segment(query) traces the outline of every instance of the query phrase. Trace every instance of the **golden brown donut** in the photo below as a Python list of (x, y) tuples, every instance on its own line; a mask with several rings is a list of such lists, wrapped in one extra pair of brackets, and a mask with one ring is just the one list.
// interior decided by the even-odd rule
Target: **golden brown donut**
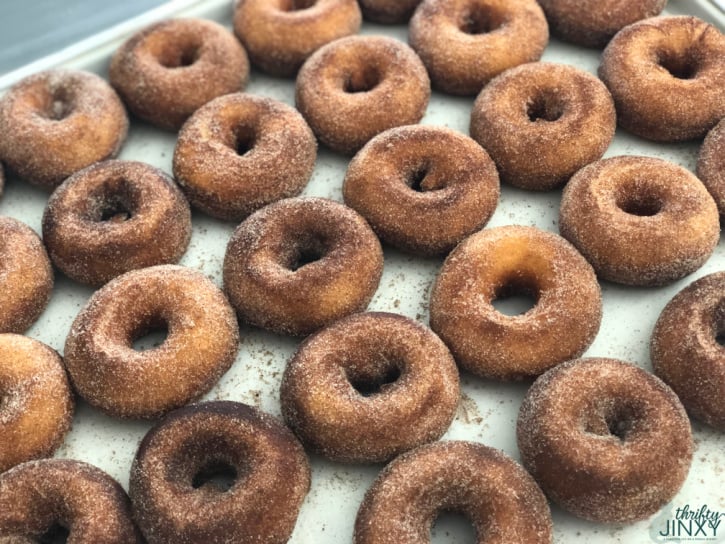
[(365, 19), (370, 21), (385, 24), (405, 23), (410, 19), (421, 0), (359, 0), (360, 8)]
[(320, 198), (299, 197), (280, 201), (257, 211), (237, 227), (228, 244), (223, 265), (224, 288), (241, 321), (280, 333), (300, 336), (309, 334), (345, 316), (365, 309), (377, 288), (382, 272), (383, 256), (379, 241), (363, 218), (353, 210), (337, 202)]
[(601, 279), (629, 285), (647, 286), (662, 285), (686, 276), (699, 268), (711, 255), (718, 241), (720, 230), (716, 205), (701, 182), (684, 168), (660, 159), (632, 156), (621, 156), (598, 161), (584, 168), (574, 176), (564, 190), (560, 208), (559, 227), (561, 234), (575, 246), (592, 265)]
[(550, 499), (569, 512), (588, 520), (607, 523), (629, 523), (649, 517), (671, 500), (684, 482), (692, 460), (693, 444), (689, 420), (677, 396), (658, 378), (631, 364), (612, 359), (592, 358), (569, 361), (543, 374), (528, 391), (520, 409), (517, 426), (517, 438), (523, 464)]
[(409, 42), (421, 58), (427, 69), (434, 87), (446, 93), (458, 95), (477, 95), (487, 82), (509, 68), (538, 60), (547, 44), (549, 36), (547, 23), (543, 12), (535, 0), (423, 0), (410, 22)]
[(704, 184), (716, 203), (722, 220), (725, 216), (725, 117), (708, 134), (700, 150), (697, 165), (697, 176)]
[(715, 27), (695, 17), (680, 16), (653, 18), (635, 23), (624, 28), (614, 37), (604, 51), (598, 75), (609, 89), (614, 99), (620, 125), (634, 134), (655, 141), (679, 141), (702, 137), (725, 116), (725, 36)]
[(293, 108), (275, 100), (241, 93), (235, 93), (218, 98), (197, 110), (182, 128), (175, 148), (173, 164), (174, 176), (193, 206), (217, 218), (240, 221), (259, 208), (283, 198), (295, 196), (303, 190), (313, 172), (317, 150), (315, 137), (302, 116)]
[(584, 166), (601, 158), (613, 138), (616, 126), (616, 115), (613, 101), (606, 87), (594, 76), (568, 65), (538, 62), (526, 64), (506, 71), (488, 84), (476, 99), (471, 115), (470, 134), (490, 155), (496, 164), (502, 181), (523, 189), (534, 190), (550, 190), (565, 184), (574, 173)]
[(53, 272), (49, 258), (41, 241), (33, 230), (20, 221), (7, 217), (0, 216), (0, 333), (10, 332), (21, 333), (28, 329), (38, 318), (49, 302), (54, 282)]
[(0, 434), (3, 438), (0, 442), (0, 473), (22, 462), (51, 455), (60, 445), (71, 424), (74, 406), (69, 384), (61, 359), (56, 352), (41, 342), (15, 334), (0, 334)]
[(650, 352), (655, 374), (671, 387), (691, 415), (721, 431), (725, 431), (725, 342), (725, 272), (718, 272), (699, 279), (682, 290), (667, 304), (656, 323), (651, 340)]
[(188, 204), (173, 180), (160, 170), (141, 162), (112, 160), (98, 163), (74, 174), (55, 190), (47, 204), (43, 217), (43, 238), (52, 262), (66, 275), (79, 282), (96, 286), (100, 286), (117, 276), (134, 269), (177, 262), (186, 250), (191, 237), (191, 216)]
[[(149, 544), (165, 544), (170, 542), (215, 544), (230, 543), (282, 544), (288, 541), (295, 525), (299, 509), (310, 486), (310, 472), (309, 463), (302, 447), (290, 431), (273, 417), (249, 406), (237, 402), (221, 401), (192, 405), (172, 412), (148, 432), (141, 443), (131, 470), (130, 491), (135, 516)], [(215, 476), (232, 479), (230, 487), (214, 481)]]
[(477, 544), (491, 543), (522, 544), (551, 544), (553, 540), (551, 514), (545, 497), (530, 475), (515, 461), (501, 452), (479, 443), (459, 441), (444, 441), (422, 446), (397, 458), (386, 467), (368, 490), (358, 512), (354, 528), (353, 544), (429, 544), (431, 527), (440, 513), (453, 511), (465, 515), (475, 528)]
[(111, 85), (116, 89), (132, 112), (140, 118), (164, 129), (176, 130), (198, 108), (216, 97), (241, 90), (246, 85), (249, 74), (249, 62), (245, 51), (230, 32), (216, 22), (199, 19), (178, 19), (162, 21), (148, 26), (131, 37), (116, 51), (111, 60), (109, 74)]
[[(464, 240), (446, 259), (433, 286), (430, 304), (430, 325), (451, 350), (459, 366), (477, 375), (500, 380), (514, 380), (531, 378), (564, 361), (580, 356), (592, 342), (598, 331), (601, 319), (601, 294), (593, 269), (572, 246), (556, 234), (525, 226), (505, 226), (481, 231)], [(510, 316), (499, 312), (492, 304), (493, 300), (526, 293), (535, 299), (535, 306), (522, 315)]]
[(358, 33), (361, 23), (361, 12), (356, 0), (239, 0), (234, 11), (234, 31), (248, 52), (252, 63), (264, 71), (277, 76), (294, 76), (307, 58), (320, 47), (337, 39)]
[[(229, 368), (235, 360), (239, 342), (238, 326), (232, 309), (221, 291), (199, 271), (172, 265), (162, 265), (129, 272), (112, 280), (93, 295), (75, 319), (65, 343), (65, 361), (74, 389), (90, 404), (113, 416), (129, 418), (154, 418), (196, 399), (208, 391)], [(132, 343), (152, 331), (166, 331), (168, 336), (160, 346), (144, 351), (135, 350)]]
[(430, 96), (430, 82), (424, 66), (413, 50), (403, 43), (391, 38), (379, 36), (353, 36), (337, 40), (321, 48), (307, 60), (298, 74), (296, 84), (296, 105), (320, 141), (335, 151), (352, 155), (374, 136), (390, 128), (417, 123), (424, 115)]
[(96, 162), (115, 157), (127, 135), (128, 119), (120, 99), (106, 81), (94, 74), (82, 71), (52, 70), (32, 75), (15, 84), (0, 100), (0, 157), (8, 168), (27, 181), (50, 190), (73, 173)]

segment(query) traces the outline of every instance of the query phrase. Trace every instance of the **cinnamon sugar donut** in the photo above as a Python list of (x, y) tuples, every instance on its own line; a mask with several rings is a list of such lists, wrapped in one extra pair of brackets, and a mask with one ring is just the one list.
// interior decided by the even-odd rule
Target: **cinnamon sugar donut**
[(116, 155), (126, 137), (128, 126), (128, 118), (120, 99), (106, 81), (94, 74), (82, 71), (52, 70), (32, 75), (15, 84), (0, 100), (0, 157), (7, 167), (29, 182), (51, 190), (73, 173), (96, 162), (110, 158)]
[(109, 72), (110, 82), (119, 93), (132, 112), (140, 118), (164, 129), (176, 130), (198, 108), (216, 97), (241, 90), (246, 84), (249, 74), (249, 64), (246, 53), (231, 33), (222, 26), (214, 22), (200, 19), (178, 19), (158, 22), (143, 29), (126, 41), (112, 56)]
[[(130, 492), (135, 516), (149, 544), (158, 544), (171, 542), (217, 544), (232, 542), (266, 544), (282, 544), (288, 541), (293, 530), (301, 504), (310, 487), (310, 468), (304, 450), (289, 430), (272, 417), (244, 404), (233, 402), (211, 402), (189, 406), (171, 413), (149, 431), (142, 441), (131, 469)], [(215, 476), (226, 476), (233, 481), (228, 489), (213, 481)]]
[(697, 176), (704, 184), (716, 203), (722, 220), (725, 216), (725, 117), (708, 134), (701, 148), (697, 163)]
[(476, 100), (471, 115), (470, 134), (492, 157), (503, 181), (520, 188), (532, 190), (550, 190), (565, 184), (574, 173), (584, 166), (601, 158), (613, 138), (616, 126), (616, 114), (611, 96), (605, 86), (594, 76), (568, 65), (541, 62), (527, 64), (505, 71), (485, 87)]
[(523, 463), (551, 500), (577, 516), (593, 521), (609, 523), (629, 523), (649, 517), (671, 500), (684, 482), (692, 459), (693, 445), (689, 421), (680, 402), (670, 388), (654, 376), (633, 365), (612, 359), (593, 358), (570, 361), (547, 372), (536, 381), (525, 397), (520, 410), (517, 427), (517, 437)]
[(628, 285), (651, 286), (672, 282), (697, 270), (711, 255), (718, 241), (720, 230), (716, 205), (701, 182), (686, 169), (663, 160), (647, 157), (621, 156), (598, 161), (584, 168), (575, 175), (564, 190), (560, 208), (559, 227), (561, 234), (575, 246), (593, 266), (600, 278)]
[[(484, 230), (467, 238), (448, 256), (433, 286), (430, 304), (430, 325), (451, 350), (459, 366), (477, 375), (500, 380), (511, 380), (531, 378), (564, 361), (580, 356), (591, 343), (598, 331), (601, 319), (601, 293), (593, 270), (575, 249), (559, 236), (532, 227), (508, 226)], [(527, 293), (536, 301), (532, 309), (521, 315), (513, 316), (502, 314), (492, 304), (494, 300)]]
[(384, 24), (406, 23), (409, 20), (421, 0), (359, 0), (360, 8), (365, 19), (371, 21)]
[(64, 274), (82, 283), (98, 286), (130, 270), (161, 264), (176, 263), (188, 247), (191, 234), (191, 216), (188, 203), (172, 180), (163, 172), (142, 162), (113, 160), (95, 164), (73, 175), (54, 191), (46, 207), (43, 217), (43, 238), (52, 261)]
[(174, 153), (173, 168), (175, 177), (193, 206), (217, 218), (240, 221), (259, 208), (283, 198), (295, 196), (303, 190), (313, 172), (317, 150), (315, 137), (302, 116), (293, 108), (275, 100), (241, 93), (236, 93), (217, 98), (196, 111), (181, 130)]
[(298, 75), (296, 85), (296, 105), (319, 139), (330, 148), (341, 153), (353, 154), (374, 136), (390, 128), (417, 123), (424, 115), (430, 96), (430, 82), (424, 66), (413, 50), (403, 43), (391, 38), (379, 36), (353, 36), (340, 39), (321, 48), (306, 61)]
[(0, 333), (7, 332), (22, 333), (36, 321), (49, 302), (54, 282), (53, 272), (49, 258), (41, 241), (32, 229), (15, 219), (0, 216)]
[(368, 490), (357, 514), (353, 539), (353, 544), (426, 544), (430, 542), (431, 527), (440, 513), (452, 511), (465, 515), (474, 526), (477, 542), (497, 542), (511, 544), (549, 544), (553, 541), (551, 514), (544, 495), (528, 473), (516, 462), (499, 451), (479, 443), (459, 441), (445, 441), (422, 446), (397, 458), (384, 469)]
[(223, 268), (224, 288), (241, 321), (280, 333), (300, 336), (309, 334), (349, 314), (364, 310), (374, 294), (382, 274), (383, 256), (379, 241), (363, 218), (351, 209), (334, 201), (320, 198), (298, 197), (277, 202), (257, 211), (237, 227), (227, 246)]
[(253, 64), (268, 73), (279, 76), (294, 76), (306, 59), (315, 51), (324, 45), (337, 39), (358, 33), (361, 23), (361, 12), (356, 0), (239, 0), (235, 8), (233, 24), (235, 32), (247, 50)]
[(665, 307), (657, 322), (652, 336), (650, 352), (655, 373), (672, 388), (690, 414), (721, 431), (725, 431), (725, 342), (725, 272), (718, 272), (699, 279), (678, 293)]
[(725, 116), (725, 36), (715, 27), (695, 17), (681, 16), (652, 18), (627, 26), (615, 36), (604, 51), (598, 74), (614, 97), (620, 126), (637, 135), (655, 141), (678, 141), (702, 137)]
[(434, 87), (444, 92), (457, 95), (474, 95), (480, 92), (486, 83), (505, 70), (540, 58), (548, 42), (548, 26), (543, 12), (535, 0), (423, 0), (410, 22), (409, 42), (421, 58), (427, 69)]
[[(200, 272), (179, 266), (162, 265), (129, 272), (111, 281), (92, 296), (73, 322), (65, 346), (65, 362), (75, 390), (92, 405), (113, 416), (129, 418), (153, 418), (185, 404), (207, 392), (229, 368), (235, 359), (239, 341), (238, 327), (232, 309), (219, 289)], [(166, 331), (168, 336), (160, 346), (144, 351), (134, 349), (133, 342), (152, 331)]]

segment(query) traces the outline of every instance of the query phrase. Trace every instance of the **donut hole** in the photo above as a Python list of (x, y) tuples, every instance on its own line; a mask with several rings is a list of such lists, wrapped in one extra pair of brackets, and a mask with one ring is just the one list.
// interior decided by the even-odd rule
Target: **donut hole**
[(626, 191), (620, 192), (616, 200), (616, 204), (619, 209), (628, 214), (641, 217), (648, 217), (656, 215), (662, 210), (663, 204), (661, 198), (657, 195), (645, 190), (636, 190)]
[(511, 278), (496, 289), (493, 300), (491, 302), (494, 307), (499, 313), (509, 316), (516, 316), (525, 314), (534, 308), (538, 302), (539, 296), (539, 289), (533, 282), (526, 278)]
[(286, 0), (282, 5), (280, 9), (287, 12), (298, 11), (308, 9), (312, 7), (316, 4), (317, 0)]
[(459, 544), (468, 543), (473, 544), (477, 542), (477, 536), (475, 528), (466, 515), (455, 511), (441, 511), (435, 519), (430, 530), (430, 544)]
[(69, 530), (65, 526), (55, 521), (38, 539), (38, 544), (67, 544), (70, 534)]
[(93, 222), (121, 223), (129, 220), (135, 215), (139, 206), (139, 198), (130, 181), (122, 177), (106, 179), (98, 189), (91, 193), (91, 197), (88, 202), (88, 207), (85, 214), (87, 219)]
[(230, 146), (240, 157), (252, 150), (256, 142), (256, 134), (252, 127), (244, 126), (239, 126), (234, 130), (233, 139), (233, 144)]
[(668, 72), (673, 77), (677, 79), (686, 80), (695, 79), (699, 68), (697, 62), (689, 52), (682, 53), (678, 53), (670, 51), (661, 51), (657, 57), (657, 63)]
[(372, 66), (366, 66), (351, 72), (344, 78), (343, 88), (344, 92), (349, 94), (369, 92), (379, 85), (382, 79), (378, 70)]
[(233, 487), (237, 480), (238, 476), (237, 470), (228, 463), (221, 461), (213, 461), (204, 465), (192, 478), (192, 488), (197, 489), (207, 486), (207, 488), (221, 492), (227, 492)]
[(140, 323), (138, 327), (131, 333), (131, 344), (134, 350), (141, 352), (156, 349), (162, 345), (167, 339), (169, 335), (169, 324), (167, 320), (158, 316), (154, 316)]
[(496, 30), (502, 27), (505, 21), (501, 14), (490, 6), (486, 6), (475, 4), (464, 11), (459, 21), (458, 27), (463, 33), (471, 35), (478, 35), (488, 33)]
[[(721, 346), (725, 348), (725, 300), (721, 300), (716, 310), (715, 315), (715, 319), (714, 334), (716, 343)], [(2, 396), (0, 391), (0, 400)]]
[(353, 388), (363, 397), (370, 397), (384, 392), (401, 378), (402, 373), (400, 364), (383, 356), (377, 363), (363, 366), (353, 366), (346, 369), (346, 375), (347, 379)]
[(315, 233), (306, 233), (306, 235), (297, 238), (282, 254), (282, 266), (290, 271), (295, 272), (306, 266), (321, 260), (328, 254), (329, 250), (328, 242), (325, 237), (316, 235)]
[(173, 69), (189, 67), (197, 62), (201, 55), (201, 48), (198, 43), (192, 41), (175, 45), (177, 47), (167, 47), (158, 52), (157, 57), (159, 64), (165, 68)]
[(75, 107), (73, 95), (66, 89), (61, 87), (52, 90), (47, 99), (42, 115), (52, 121), (60, 121), (70, 116)]
[(554, 93), (546, 92), (537, 95), (527, 103), (527, 116), (531, 122), (543, 121), (548, 122), (554, 122), (560, 119), (564, 113), (564, 109), (563, 105), (557, 96)]
[(597, 411), (593, 419), (589, 421), (585, 429), (589, 433), (605, 437), (612, 436), (623, 442), (627, 440), (628, 436), (634, 428), (638, 419), (640, 419), (639, 411), (632, 405), (625, 403), (611, 403)]
[(406, 184), (412, 191), (419, 192), (429, 192), (439, 190), (443, 188), (437, 184), (437, 180), (432, 176), (428, 175), (431, 173), (431, 169), (426, 163), (410, 170), (405, 176), (404, 180)]

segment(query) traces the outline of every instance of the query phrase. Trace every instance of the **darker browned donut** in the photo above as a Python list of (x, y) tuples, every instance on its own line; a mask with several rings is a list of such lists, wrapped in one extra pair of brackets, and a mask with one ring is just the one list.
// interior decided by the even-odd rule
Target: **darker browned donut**
[(386, 24), (403, 23), (409, 20), (421, 0), (359, 0), (360, 8), (365, 19), (374, 22)]
[(725, 117), (708, 134), (701, 148), (697, 163), (697, 175), (706, 187), (716, 203), (719, 211), (722, 222), (725, 217)]

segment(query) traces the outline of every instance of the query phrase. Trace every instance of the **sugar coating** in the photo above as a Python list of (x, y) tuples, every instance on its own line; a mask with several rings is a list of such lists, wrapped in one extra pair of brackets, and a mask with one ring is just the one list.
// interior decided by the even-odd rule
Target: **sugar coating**
[(697, 164), (697, 175), (706, 187), (713, 198), (715, 199), (721, 218), (725, 217), (725, 118), (722, 119), (708, 134), (701, 148)]
[(360, 8), (365, 19), (371, 21), (384, 24), (406, 23), (410, 19), (421, 0), (359, 0)]

